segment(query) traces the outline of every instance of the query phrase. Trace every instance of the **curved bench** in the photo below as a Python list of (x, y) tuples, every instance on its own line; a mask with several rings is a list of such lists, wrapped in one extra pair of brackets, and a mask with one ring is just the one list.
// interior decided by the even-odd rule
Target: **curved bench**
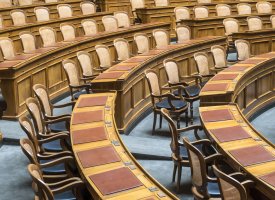
[(161, 185), (146, 172), (130, 153), (123, 143), (116, 127), (114, 112), (116, 93), (102, 93), (85, 95), (81, 95), (76, 104), (72, 114), (71, 125), (71, 141), (73, 150), (79, 171), (87, 187), (94, 199), (115, 199), (120, 200), (151, 199), (161, 199), (165, 200), (177, 198)]

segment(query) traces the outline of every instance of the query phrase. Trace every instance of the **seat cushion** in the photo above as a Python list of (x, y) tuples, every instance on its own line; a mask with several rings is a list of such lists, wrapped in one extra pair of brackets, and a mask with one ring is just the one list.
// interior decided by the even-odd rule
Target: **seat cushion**
[(67, 191), (64, 192), (59, 194), (55, 194), (54, 197), (55, 200), (76, 200), (76, 198), (73, 194), (71, 190)]
[(51, 142), (45, 143), (42, 145), (45, 150), (52, 151), (62, 151), (62, 148), (60, 144), (60, 140), (56, 140)]
[[(171, 109), (171, 107), (169, 103), (167, 98), (164, 99), (160, 101), (161, 102), (156, 103), (156, 106), (158, 109), (165, 108), (169, 110)], [(185, 101), (179, 100), (173, 100), (171, 101), (173, 105), (174, 105), (176, 109), (181, 109), (187, 106), (187, 103)]]
[[(200, 88), (198, 86), (194, 85), (186, 87), (187, 92), (189, 93), (190, 97), (194, 97), (198, 96), (200, 92)], [(177, 89), (175, 92), (174, 90), (174, 95), (177, 96), (179, 95), (179, 91)], [(186, 97), (187, 96), (185, 92), (183, 90), (182, 92), (182, 96)]]
[(65, 121), (63, 122), (58, 122), (53, 124), (49, 124), (48, 126), (52, 132), (59, 132), (66, 131), (68, 130), (66, 126), (66, 122)]
[(236, 62), (238, 60), (237, 55), (237, 53), (235, 52), (232, 52), (228, 53), (227, 57), (227, 61), (230, 62)]
[(208, 182), (207, 187), (208, 192), (211, 197), (219, 197), (221, 196), (219, 188), (218, 183), (210, 182)]

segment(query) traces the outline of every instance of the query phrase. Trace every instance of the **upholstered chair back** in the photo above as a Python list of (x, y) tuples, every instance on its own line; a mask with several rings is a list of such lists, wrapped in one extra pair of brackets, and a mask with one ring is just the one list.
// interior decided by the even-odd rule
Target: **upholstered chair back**
[(144, 8), (145, 7), (145, 3), (144, 0), (130, 0), (131, 5), (132, 9), (132, 10), (136, 10), (138, 8)]
[(28, 5), (32, 5), (33, 4), (33, 0), (18, 0), (19, 5), (21, 6)]
[(235, 46), (237, 50), (238, 56), (238, 60), (245, 60), (249, 58), (250, 56), (250, 45), (248, 41), (244, 40), (236, 40), (235, 42)]
[(118, 12), (114, 12), (114, 16), (117, 20), (119, 28), (120, 27), (130, 27), (131, 23), (130, 24), (130, 19), (128, 13), (124, 11), (116, 11)]
[(223, 24), (225, 28), (225, 35), (230, 35), (235, 32), (239, 32), (239, 24), (238, 20), (237, 20), (233, 18), (228, 18), (223, 20)]
[(73, 15), (73, 13), (72, 8), (70, 4), (59, 4), (58, 6), (57, 4), (58, 15), (59, 13), (59, 18), (65, 18), (72, 17)]
[(96, 6), (93, 2), (87, 1), (83, 1), (85, 2), (81, 2), (80, 5), (81, 10), (83, 15), (88, 15), (96, 13)]
[(155, 71), (151, 70), (147, 70), (145, 73), (145, 75), (147, 79), (149, 87), (150, 93), (154, 95), (161, 95), (161, 91), (159, 83), (159, 80), (157, 75)]
[(82, 74), (85, 76), (92, 76), (93, 74), (93, 64), (91, 56), (88, 52), (84, 51), (80, 51), (78, 52), (77, 53), (77, 57), (80, 64), (82, 70)]
[(94, 35), (98, 33), (98, 29), (96, 21), (92, 19), (85, 19), (81, 21), (81, 24), (83, 28), (84, 32), (84, 33), (87, 37), (89, 35)]
[(261, 14), (265, 14), (272, 13), (272, 4), (270, 2), (264, 1), (260, 1), (256, 3), (256, 8), (258, 13)]
[(274, 27), (275, 29), (275, 15), (271, 15), (270, 18), (271, 24), (273, 29)]
[(46, 7), (35, 7), (34, 10), (36, 17), (37, 21), (40, 22), (45, 21), (49, 21), (50, 19), (49, 9)]
[(134, 35), (134, 39), (137, 46), (138, 52), (139, 54), (146, 53), (150, 50), (150, 44), (149, 39), (146, 33), (137, 33)]
[(95, 48), (96, 52), (100, 62), (100, 67), (104, 68), (108, 68), (112, 66), (112, 63), (111, 56), (109, 48), (105, 45), (96, 45)]
[(252, 16), (254, 17), (247, 17), (247, 19), (248, 27), (249, 31), (253, 31), (260, 30), (264, 27), (263, 26), (261, 18), (256, 16)]
[(210, 74), (209, 67), (208, 57), (207, 53), (203, 52), (199, 52), (194, 54), (194, 57), (196, 64), (198, 72), (201, 75), (208, 75)]
[(252, 12), (251, 5), (246, 3), (241, 3), (237, 4), (237, 10), (239, 15), (250, 15)]
[(117, 19), (114, 16), (108, 15), (107, 16), (103, 16), (102, 18), (102, 22), (104, 26), (106, 32), (107, 31), (116, 31), (118, 28), (118, 23)]
[(0, 37), (0, 46), (4, 59), (8, 60), (12, 60), (16, 55), (16, 54), (13, 41), (9, 38), (5, 37)]
[(35, 37), (32, 33), (27, 31), (22, 31), (24, 32), (20, 32), (19, 35), (20, 38), (23, 46), (23, 52), (26, 53), (31, 53), (35, 51), (36, 49), (36, 41)]
[(166, 30), (162, 29), (156, 29), (154, 30), (153, 31), (153, 36), (155, 40), (156, 44), (156, 47), (157, 49), (167, 47), (170, 43), (170, 38), (169, 34)]
[(173, 59), (165, 59), (163, 62), (166, 73), (167, 74), (168, 82), (171, 84), (179, 83), (180, 81), (179, 74), (179, 70), (177, 62)]
[(114, 46), (116, 50), (118, 58), (119, 61), (123, 61), (129, 59), (130, 57), (130, 49), (129, 44), (127, 40), (123, 38), (118, 38), (114, 40)]
[(190, 19), (190, 9), (186, 7), (175, 7), (174, 11), (177, 23), (178, 22), (181, 20), (186, 19)]
[(216, 68), (222, 68), (227, 66), (226, 59), (226, 52), (224, 47), (219, 45), (215, 45), (211, 47), (211, 51), (214, 59), (215, 67)]
[(177, 26), (175, 30), (176, 30), (176, 32), (178, 43), (182, 43), (183, 42), (191, 39), (191, 31), (189, 27), (184, 25), (181, 25)]
[(79, 74), (78, 71), (76, 63), (72, 60), (68, 59), (67, 60), (63, 60), (62, 63), (64, 69), (67, 77), (67, 79), (69, 83), (69, 85), (74, 86), (79, 86), (80, 84)]
[(216, 10), (217, 16), (227, 16), (231, 15), (231, 7), (229, 5), (225, 4), (217, 4), (216, 6)]
[(76, 37), (76, 32), (75, 28), (72, 24), (66, 23), (61, 23), (60, 26), (60, 28), (63, 38), (64, 41), (70, 41), (75, 39)]
[(57, 43), (56, 31), (53, 28), (49, 27), (41, 27), (39, 30), (39, 32), (43, 42), (43, 46), (46, 47), (55, 46), (53, 45)]
[(52, 116), (53, 114), (53, 110), (52, 106), (50, 102), (50, 98), (46, 87), (44, 85), (40, 84), (36, 84), (33, 86), (33, 90), (35, 94), (38, 99), (42, 109), (42, 112), (47, 116)]
[(10, 13), (13, 23), (13, 25), (18, 26), (25, 25), (26, 23), (26, 16), (23, 10), (18, 10), (18, 9), (16, 10), (12, 10)]
[(198, 19), (205, 18), (209, 17), (209, 12), (208, 7), (204, 6), (195, 6), (193, 9), (194, 17)]
[(169, 0), (155, 0), (155, 5), (156, 7), (167, 6), (169, 5)]
[(1, 0), (0, 3), (0, 8), (2, 8), (11, 7), (12, 5), (12, 0)]

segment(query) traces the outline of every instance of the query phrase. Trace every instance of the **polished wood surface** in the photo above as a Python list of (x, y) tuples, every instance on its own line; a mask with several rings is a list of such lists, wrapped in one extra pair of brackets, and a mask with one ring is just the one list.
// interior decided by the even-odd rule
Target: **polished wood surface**
[[(72, 122), (76, 114), (80, 114), (89, 111), (102, 111), (104, 116), (103, 121), (94, 122), (82, 124), (71, 124), (71, 141), (73, 150), (76, 160), (78, 169), (86, 183), (87, 187), (94, 199), (113, 199), (121, 200), (150, 199), (159, 200), (178, 199), (148, 174), (136, 160), (125, 146), (116, 127), (115, 108), (116, 93), (103, 93), (83, 95), (78, 99), (72, 114)], [(115, 169), (120, 169), (118, 168), (125, 167), (131, 171), (134, 175), (142, 184), (141, 186), (120, 192), (116, 192), (108, 195), (104, 195), (90, 178), (90, 176), (99, 174), (105, 172), (109, 172)], [(91, 150), (104, 147), (109, 147), (112, 146), (119, 158), (119, 161), (107, 164), (101, 164), (96, 166), (84, 168), (78, 156), (79, 151)], [(107, 138), (103, 140), (78, 144), (74, 144), (73, 135), (75, 131), (87, 129), (96, 127), (101, 127), (105, 130)], [(107, 98), (106, 104), (99, 106), (91, 106), (78, 108), (79, 103), (83, 98), (100, 97), (105, 95)]]
[(76, 60), (76, 54), (78, 51), (85, 50), (91, 53), (94, 63), (95, 68), (99, 66), (99, 62), (94, 47), (98, 44), (105, 44), (110, 47), (113, 60), (116, 58), (113, 42), (115, 38), (123, 38), (127, 39), (134, 53), (136, 53), (135, 47), (133, 44), (133, 35), (138, 32), (146, 33), (151, 39), (151, 47), (153, 46), (152, 31), (157, 28), (169, 29), (169, 23), (154, 23), (152, 24), (143, 24), (120, 29), (114, 32), (102, 32), (92, 37), (82, 38), (82, 40), (66, 43), (59, 47), (48, 51), (47, 53), (39, 54), (10, 67), (5, 67), (4, 62), (1, 63), (0, 71), (1, 87), (3, 95), (8, 103), (8, 108), (3, 117), (6, 118), (16, 118), (23, 114), (26, 110), (25, 103), (25, 99), (33, 95), (32, 86), (39, 83), (44, 85), (48, 88), (51, 98), (54, 98), (67, 91), (68, 91), (68, 87), (65, 73), (62, 68), (62, 60), (70, 58)]
[[(210, 55), (210, 48), (214, 45), (220, 45), (224, 46), (227, 38), (214, 36), (212, 37), (198, 38), (198, 39), (187, 41), (181, 44), (172, 44), (160, 50), (151, 50), (148, 54), (139, 55), (114, 66), (103, 73), (104, 74), (108, 74), (118, 72), (123, 72), (118, 78), (108, 79), (99, 77), (92, 81), (93, 89), (96, 91), (102, 92), (112, 90), (116, 90), (118, 95), (116, 103), (116, 121), (119, 131), (127, 133), (130, 126), (137, 118), (149, 108), (151, 107), (151, 103), (148, 85), (147, 86), (144, 73), (146, 69), (155, 69), (160, 76), (161, 86), (167, 85), (165, 70), (162, 63), (164, 59), (173, 57), (179, 64), (181, 76), (188, 77), (193, 74), (197, 73), (195, 62), (192, 55), (196, 52), (205, 51)], [(132, 66), (127, 70), (115, 69), (119, 66)], [(210, 67), (213, 67), (213, 61), (211, 56), (209, 56)]]

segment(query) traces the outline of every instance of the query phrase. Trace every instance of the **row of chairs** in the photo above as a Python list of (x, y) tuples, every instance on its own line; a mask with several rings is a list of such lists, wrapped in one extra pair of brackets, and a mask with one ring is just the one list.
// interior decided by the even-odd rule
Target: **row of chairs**
[[(185, 19), (191, 19), (191, 13), (189, 8), (185, 7), (175, 7), (174, 11), (177, 23), (178, 22)], [(209, 8), (206, 6), (194, 6), (193, 8), (194, 18), (198, 19), (207, 18), (209, 17)], [(271, 14), (272, 12), (272, 4), (269, 2), (265, 1), (261, 1), (256, 4), (257, 12), (259, 14)], [(216, 7), (216, 15), (219, 16), (228, 16), (232, 15), (231, 10), (231, 6), (230, 6), (226, 4), (217, 4)], [(246, 3), (239, 3), (241, 4), (237, 4), (237, 9), (238, 15), (251, 15), (252, 13), (252, 8), (250, 4)]]
[(15, 6), (21, 6), (32, 5), (38, 3), (56, 3), (60, 1), (61, 0), (1, 0), (0, 3), (0, 8), (3, 8)]

